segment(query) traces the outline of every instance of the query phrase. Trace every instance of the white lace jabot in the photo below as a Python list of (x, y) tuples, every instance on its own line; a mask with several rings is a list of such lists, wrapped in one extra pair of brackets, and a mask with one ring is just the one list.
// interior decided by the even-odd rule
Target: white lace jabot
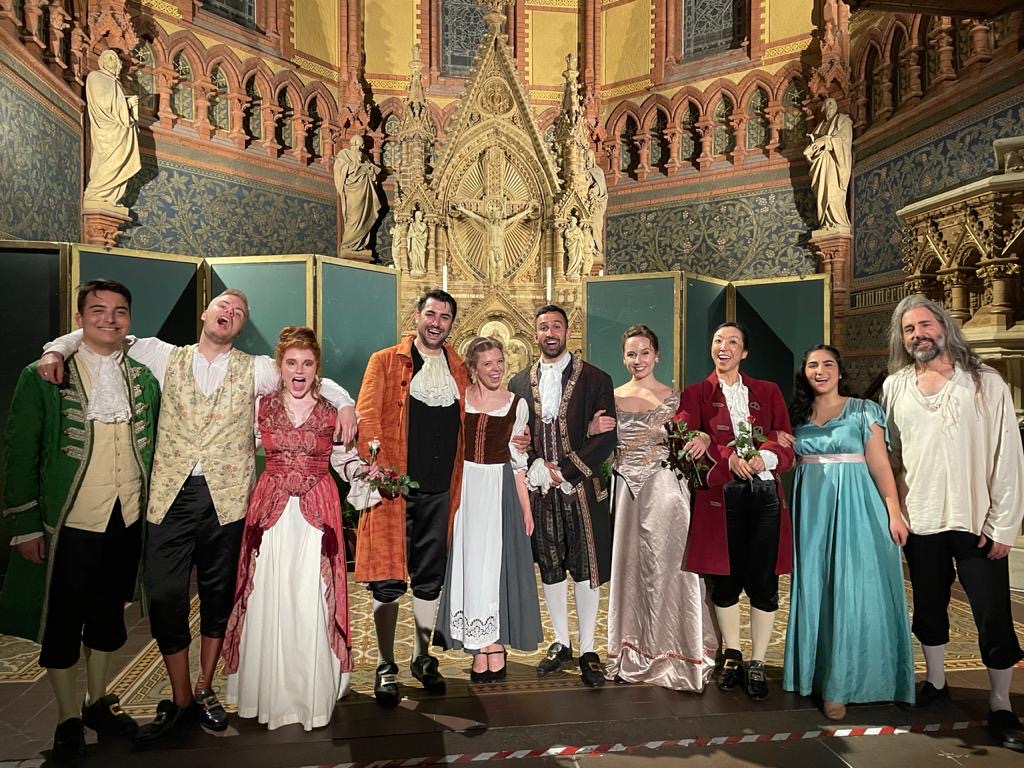
[(106, 356), (96, 353), (83, 344), (78, 351), (78, 356), (87, 369), (91, 380), (88, 394), (87, 419), (105, 423), (126, 422), (130, 419), (130, 407), (126, 382), (122, 369), (123, 352), (119, 351)]
[(573, 357), (566, 351), (561, 358), (553, 363), (540, 362), (539, 390), (541, 399), (542, 421), (549, 424), (557, 416), (562, 395), (562, 375)]
[(459, 397), (458, 386), (449, 369), (445, 355), (441, 353), (436, 355), (421, 355), (423, 362), (423, 366), (411, 380), (409, 392), (410, 396), (429, 406), (436, 407), (446, 407), (452, 405)]

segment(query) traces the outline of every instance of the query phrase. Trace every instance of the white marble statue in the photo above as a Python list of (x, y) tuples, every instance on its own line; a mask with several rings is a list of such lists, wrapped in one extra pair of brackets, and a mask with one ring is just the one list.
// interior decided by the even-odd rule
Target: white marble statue
[(363, 250), (367, 248), (371, 230), (376, 221), (381, 206), (375, 184), (380, 168), (369, 160), (363, 150), (363, 137), (356, 135), (350, 139), (348, 147), (339, 152), (334, 164), (335, 185), (341, 201), (343, 227), (340, 248), (350, 250)]
[(584, 266), (586, 254), (587, 234), (584, 229), (580, 226), (578, 218), (574, 212), (570, 217), (569, 221), (565, 228), (563, 235), (564, 244), (567, 257), (566, 277), (575, 278), (580, 276)]
[(838, 112), (837, 100), (827, 97), (822, 108), (822, 119), (810, 135), (810, 143), (803, 153), (810, 163), (810, 183), (816, 199), (819, 229), (849, 232), (851, 227), (847, 209), (847, 191), (852, 169), (852, 148), (853, 130), (851, 117)]
[(591, 228), (593, 235), (593, 247), (595, 255), (604, 253), (604, 233), (605, 215), (608, 203), (608, 191), (603, 169), (597, 164), (593, 150), (588, 150), (586, 157), (586, 167), (589, 178), (587, 196), (591, 206)]
[(413, 217), (408, 226), (407, 236), (407, 248), (410, 266), (410, 271), (414, 274), (424, 274), (426, 269), (426, 257), (428, 230), (423, 211), (418, 208), (413, 211)]
[(126, 215), (129, 210), (118, 204), (126, 191), (128, 181), (141, 169), (137, 130), (138, 110), (138, 96), (126, 96), (118, 78), (122, 64), (116, 52), (108, 48), (99, 55), (99, 68), (86, 77), (86, 98), (88, 114), (91, 155), (87, 185), (83, 197), (83, 208), (102, 209)]

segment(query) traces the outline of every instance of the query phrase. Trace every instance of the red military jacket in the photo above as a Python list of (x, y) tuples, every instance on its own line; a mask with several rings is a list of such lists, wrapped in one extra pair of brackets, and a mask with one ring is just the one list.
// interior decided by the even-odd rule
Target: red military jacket
[[(734, 479), (727, 462), (736, 449), (728, 446), (735, 438), (729, 411), (716, 373), (712, 372), (706, 379), (691, 385), (684, 390), (676, 417), (691, 419), (688, 426), (707, 432), (712, 439), (707, 455), (714, 465), (707, 473), (707, 488), (695, 490), (689, 537), (683, 565), (685, 570), (709, 575), (728, 575), (730, 569), (723, 485)], [(777, 441), (778, 431), (792, 432), (788, 411), (781, 392), (776, 384), (740, 374), (748, 390), (751, 422), (760, 427), (768, 439), (758, 447), (773, 452), (778, 458), (778, 466), (773, 473), (781, 505), (779, 540), (776, 568), (777, 575), (792, 571), (792, 522), (778, 475), (793, 466), (795, 456), (792, 448), (784, 448)]]

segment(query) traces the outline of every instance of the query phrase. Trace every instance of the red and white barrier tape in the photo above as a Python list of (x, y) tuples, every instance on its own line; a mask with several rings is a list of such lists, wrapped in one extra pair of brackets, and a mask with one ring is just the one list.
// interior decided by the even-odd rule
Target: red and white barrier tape
[(938, 734), (985, 726), (984, 720), (921, 725), (839, 727), (816, 730), (663, 740), (627, 745), (619, 743), (576, 746), (562, 745), (526, 750), (467, 753), (362, 762), (354, 762), (309, 766), (305, 768), (421, 768), (425, 766), (536, 758), (628, 753), (643, 750), (655, 750), (679, 748), (724, 746), (740, 744), (772, 742), (790, 742), (814, 739), (900, 735), (914, 733)]

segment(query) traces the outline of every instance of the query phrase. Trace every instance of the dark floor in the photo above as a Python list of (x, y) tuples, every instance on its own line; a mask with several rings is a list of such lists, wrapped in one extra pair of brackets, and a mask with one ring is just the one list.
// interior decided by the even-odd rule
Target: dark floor
[[(396, 710), (381, 710), (371, 698), (353, 693), (340, 704), (330, 726), (307, 733), (295, 725), (270, 732), (255, 722), (234, 718), (227, 733), (213, 736), (197, 728), (166, 749), (134, 754), (126, 744), (92, 745), (86, 766), (165, 768), (201, 768), (224, 765), (258, 768), (292, 768), (381, 761), (371, 768), (394, 768), (441, 762), (506, 762), (528, 757), (529, 766), (558, 765), (567, 768), (600, 761), (602, 768), (634, 768), (639, 761), (658, 760), (664, 768), (683, 760), (694, 766), (904, 767), (1024, 765), (1024, 756), (996, 747), (978, 722), (987, 716), (987, 674), (982, 670), (947, 674), (953, 700), (924, 710), (908, 710), (892, 705), (852, 706), (844, 723), (827, 722), (811, 700), (779, 690), (779, 670), (771, 670), (772, 696), (764, 703), (753, 703), (741, 692), (723, 694), (713, 685), (701, 696), (645, 686), (609, 685), (599, 690), (580, 688), (540, 692), (504, 692), (500, 686), (483, 687), (471, 696), (428, 697), (417, 687), (402, 687), (406, 697)], [(56, 714), (46, 678), (34, 684), (0, 684), (0, 768), (45, 765)], [(132, 628), (128, 643), (121, 653), (126, 664), (149, 639), (148, 627), (142, 621)], [(1024, 673), (1021, 669), (1014, 680), (1014, 707), (1024, 713)], [(924, 732), (891, 733), (891, 727), (939, 726)], [(1024, 622), (1024, 606), (1014, 603), (1015, 618)], [(854, 728), (852, 735), (815, 733)], [(757, 743), (725, 744), (744, 736)], [(580, 751), (567, 748), (595, 745), (597, 749)], [(865, 734), (864, 726), (881, 726)], [(522, 750), (534, 754), (500, 754)]]

